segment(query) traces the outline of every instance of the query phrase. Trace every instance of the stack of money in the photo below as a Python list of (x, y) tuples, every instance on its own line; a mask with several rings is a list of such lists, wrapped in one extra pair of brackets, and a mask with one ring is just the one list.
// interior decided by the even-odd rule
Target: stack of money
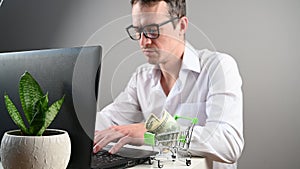
[(175, 119), (165, 110), (164, 109), (162, 118), (160, 119), (155, 115), (152, 113), (147, 120), (145, 124), (146, 129), (150, 132), (155, 134), (156, 136), (156, 140), (160, 143), (165, 146), (174, 146), (176, 143), (180, 128)]

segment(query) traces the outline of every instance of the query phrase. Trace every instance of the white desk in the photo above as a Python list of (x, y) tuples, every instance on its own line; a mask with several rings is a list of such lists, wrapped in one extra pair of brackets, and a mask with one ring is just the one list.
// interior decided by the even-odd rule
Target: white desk
[[(163, 165), (162, 169), (211, 169), (210, 165), (207, 162), (206, 158), (196, 157), (192, 157), (191, 160), (191, 165), (189, 166), (187, 166), (185, 160), (187, 158), (182, 158), (181, 160), (177, 159), (176, 160), (174, 163), (171, 158), (167, 159), (167, 157), (171, 157), (171, 155), (169, 156), (165, 156), (158, 158), (162, 161), (159, 163), (161, 164)], [(133, 169), (159, 169), (157, 160), (153, 160), (153, 164), (152, 165), (145, 163), (147, 164), (138, 165), (134, 167), (130, 167)], [(145, 146), (137, 146), (125, 145), (124, 147), (139, 149), (146, 150), (153, 150), (153, 147), (144, 145)], [(112, 143), (109, 145), (113, 145)], [(126, 154), (127, 153), (123, 154), (126, 155)]]
[[(164, 166), (160, 169), (210, 169), (212, 168), (208, 166), (210, 166), (205, 158), (197, 157), (192, 157), (191, 160), (191, 165), (189, 166), (187, 166), (185, 162), (185, 158), (182, 159), (182, 161), (178, 160), (177, 158), (175, 162), (174, 162), (170, 159), (163, 158), (159, 159), (161, 160), (160, 164), (161, 164)], [(159, 169), (158, 164), (159, 163), (155, 160), (153, 160), (153, 164), (152, 165), (145, 163), (147, 164), (138, 165), (134, 167), (131, 167), (131, 169)], [(124, 147), (130, 147), (139, 149), (152, 150), (152, 147), (146, 146), (140, 146), (138, 147), (127, 145)], [(3, 169), (2, 164), (0, 161), (0, 169)]]
[[(160, 169), (210, 169), (208, 166), (206, 161), (205, 158), (198, 158), (194, 157), (196, 158), (192, 158), (191, 164), (190, 166), (186, 166), (185, 162), (180, 161), (176, 161), (174, 162), (167, 160), (169, 161), (164, 161), (160, 164), (163, 164), (163, 167)], [(157, 161), (153, 161), (153, 163), (152, 165), (146, 164), (136, 166), (131, 168), (132, 169), (158, 169), (158, 165)], [(0, 163), (0, 169), (3, 169), (1, 162)]]
[[(163, 161), (160, 163), (164, 165), (163, 166), (161, 169), (210, 169), (208, 166), (205, 158), (200, 158), (196, 157), (191, 159), (191, 165), (189, 166), (188, 167), (185, 163), (185, 161), (178, 161), (173, 162), (169, 160), (165, 161)], [(159, 169), (157, 161), (152, 161), (155, 162), (151, 165), (147, 164), (139, 165), (131, 168), (134, 169)]]

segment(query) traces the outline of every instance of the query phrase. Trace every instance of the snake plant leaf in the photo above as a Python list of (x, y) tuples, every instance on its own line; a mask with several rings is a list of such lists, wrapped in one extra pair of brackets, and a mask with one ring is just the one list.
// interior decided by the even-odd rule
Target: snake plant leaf
[(20, 114), (14, 104), (11, 100), (7, 94), (4, 95), (5, 103), (6, 107), (10, 116), (16, 125), (21, 129), (22, 133), (26, 135), (28, 132), (28, 130)]
[(63, 97), (52, 104), (45, 113), (45, 117), (46, 116), (44, 125), (37, 134), (38, 135), (42, 135), (43, 133), (48, 127), (54, 119), (58, 113), (64, 101), (64, 97), (66, 96), (63, 96)]
[(30, 123), (29, 131), (30, 135), (40, 136), (43, 133), (39, 133), (40, 129), (44, 126), (45, 122), (46, 112), (48, 108), (48, 92), (46, 95), (41, 98), (41, 99), (36, 102), (34, 106), (34, 110), (33, 110), (35, 113), (33, 117), (31, 122)]
[(33, 117), (35, 113), (33, 110), (33, 107), (37, 101), (41, 99), (43, 97), (43, 93), (40, 86), (39, 85), (36, 81), (31, 75), (30, 73), (26, 71), (21, 77), (19, 84), (19, 91), (20, 99), (23, 111), (28, 122), (29, 123), (31, 122)]

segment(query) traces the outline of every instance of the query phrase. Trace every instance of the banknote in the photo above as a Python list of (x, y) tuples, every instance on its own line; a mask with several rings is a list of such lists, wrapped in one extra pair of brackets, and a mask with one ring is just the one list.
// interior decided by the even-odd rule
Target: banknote
[(165, 109), (163, 112), (163, 115), (161, 119), (160, 118), (160, 123), (154, 130), (150, 130), (154, 133), (157, 134), (170, 132), (174, 131), (179, 130), (179, 126), (173, 116), (169, 114)]
[(145, 126), (148, 131), (152, 131), (156, 129), (161, 123), (160, 119), (154, 114), (152, 112), (149, 117), (145, 124)]
[(176, 143), (180, 128), (173, 116), (169, 114), (166, 110), (165, 111), (164, 109), (162, 118), (160, 119), (156, 116), (153, 114), (151, 114), (146, 122), (146, 127), (148, 131), (154, 133), (156, 136), (156, 140), (160, 143), (165, 146), (173, 146), (173, 144), (177, 144)]

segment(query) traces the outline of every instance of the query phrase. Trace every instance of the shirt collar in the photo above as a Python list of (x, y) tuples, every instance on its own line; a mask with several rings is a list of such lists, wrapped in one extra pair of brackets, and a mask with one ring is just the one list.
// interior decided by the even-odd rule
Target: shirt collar
[(182, 65), (181, 69), (184, 70), (190, 70), (194, 71), (198, 73), (200, 73), (200, 64), (199, 60), (198, 53), (190, 43), (186, 41), (185, 45), (185, 49), (183, 57)]

